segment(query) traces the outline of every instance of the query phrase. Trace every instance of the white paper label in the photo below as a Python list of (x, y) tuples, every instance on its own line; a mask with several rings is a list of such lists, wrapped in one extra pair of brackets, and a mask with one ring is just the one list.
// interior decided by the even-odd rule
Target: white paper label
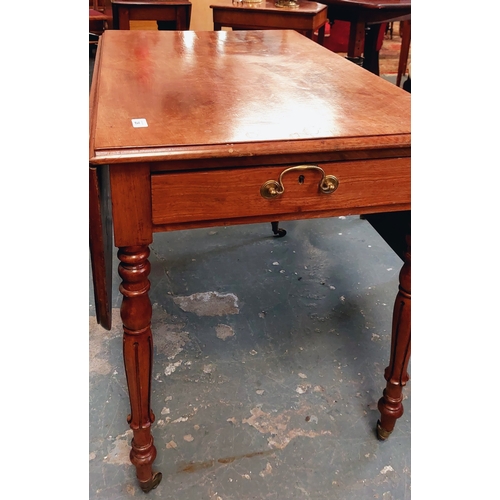
[(132, 119), (132, 124), (134, 128), (147, 127), (148, 127), (148, 125), (146, 119), (142, 118), (137, 118), (139, 119)]

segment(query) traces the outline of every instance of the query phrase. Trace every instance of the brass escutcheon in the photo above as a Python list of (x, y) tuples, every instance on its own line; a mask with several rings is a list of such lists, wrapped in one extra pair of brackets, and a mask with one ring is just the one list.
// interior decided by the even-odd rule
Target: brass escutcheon
[(326, 194), (333, 193), (338, 188), (339, 182), (335, 176), (331, 175), (326, 175), (323, 169), (316, 165), (302, 165), (298, 166), (290, 167), (281, 172), (278, 181), (272, 180), (267, 181), (261, 186), (260, 191), (261, 196), (268, 199), (272, 199), (284, 193), (284, 186), (282, 181), (284, 174), (293, 171), (316, 170), (322, 173), (322, 177), (318, 186), (320, 191)]

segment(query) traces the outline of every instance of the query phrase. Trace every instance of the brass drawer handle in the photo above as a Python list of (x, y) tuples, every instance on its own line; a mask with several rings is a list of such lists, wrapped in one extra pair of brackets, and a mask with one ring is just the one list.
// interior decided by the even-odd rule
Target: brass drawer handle
[(319, 190), (326, 194), (333, 193), (338, 188), (339, 182), (335, 176), (331, 175), (325, 175), (324, 171), (321, 167), (314, 165), (302, 165), (298, 166), (290, 167), (281, 172), (278, 181), (272, 180), (267, 181), (261, 186), (260, 191), (261, 196), (268, 199), (272, 199), (284, 193), (284, 186), (282, 180), (285, 173), (292, 171), (301, 171), (311, 169), (320, 171), (322, 175), (319, 185)]

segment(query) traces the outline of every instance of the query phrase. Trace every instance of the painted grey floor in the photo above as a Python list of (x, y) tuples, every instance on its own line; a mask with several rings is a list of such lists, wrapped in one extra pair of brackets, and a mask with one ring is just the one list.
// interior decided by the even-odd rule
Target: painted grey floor
[[(153, 433), (158, 452), (155, 468), (163, 473), (163, 482), (147, 496), (174, 500), (291, 499), (366, 499), (401, 500), (410, 498), (410, 384), (406, 387), (405, 413), (387, 442), (378, 441), (374, 431), (379, 414), (376, 406), (384, 387), (383, 371), (389, 359), (391, 318), (401, 262), (367, 222), (357, 217), (282, 222), (288, 233), (282, 240), (273, 237), (269, 223), (156, 234), (151, 249), (151, 299), (154, 305), (152, 328), (155, 336), (152, 405), (156, 415)], [(125, 420), (129, 409), (122, 359), (118, 285), (120, 279), (115, 272), (114, 325), (110, 333), (95, 324), (92, 287), (90, 291), (90, 477), (90, 499), (125, 499), (145, 496), (135, 483), (135, 472), (128, 460), (131, 433)]]

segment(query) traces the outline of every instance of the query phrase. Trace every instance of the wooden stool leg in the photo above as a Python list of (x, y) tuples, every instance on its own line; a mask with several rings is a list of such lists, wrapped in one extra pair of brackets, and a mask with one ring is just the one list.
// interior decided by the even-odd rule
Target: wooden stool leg
[(131, 463), (136, 467), (137, 477), (142, 490), (147, 492), (156, 487), (161, 481), (162, 473), (153, 473), (152, 465), (156, 455), (156, 450), (151, 432), (151, 426), (155, 418), (150, 406), (153, 345), (150, 323), (152, 315), (152, 308), (148, 293), (150, 286), (148, 278), (150, 271), (150, 265), (148, 258), (150, 252), (148, 246), (119, 248), (118, 257), (120, 261), (119, 274), (123, 280), (120, 286), (123, 299), (120, 311), (124, 329), (123, 347), (125, 368), (131, 408), (131, 412), (127, 419), (133, 432), (132, 447), (130, 454)]
[(378, 401), (378, 408), (381, 414), (381, 418), (377, 424), (377, 432), (379, 439), (383, 440), (387, 439), (393, 430), (397, 419), (403, 415), (402, 394), (403, 388), (409, 379), (407, 369), (410, 358), (411, 342), (411, 245), (410, 236), (407, 236), (407, 251), (405, 255), (405, 261), (399, 276), (400, 282), (399, 291), (396, 298), (393, 316), (390, 363), (386, 369), (384, 376), (387, 382), (386, 388), (383, 393), (383, 397)]

